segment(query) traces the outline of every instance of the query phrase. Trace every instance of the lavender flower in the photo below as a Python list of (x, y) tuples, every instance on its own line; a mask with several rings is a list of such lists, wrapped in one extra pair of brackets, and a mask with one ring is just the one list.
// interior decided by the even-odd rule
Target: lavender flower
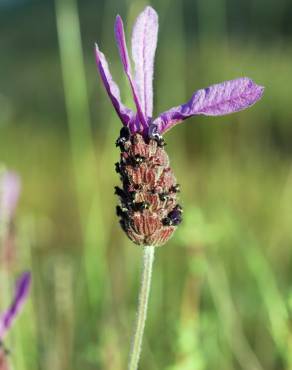
[(263, 89), (248, 78), (240, 78), (211, 86), (194, 93), (188, 102), (160, 114), (157, 118), (153, 119), (153, 70), (158, 31), (158, 17), (154, 9), (148, 6), (138, 17), (134, 26), (132, 37), (132, 55), (135, 65), (135, 74), (133, 78), (125, 38), (123, 23), (121, 17), (117, 16), (115, 26), (115, 34), (124, 70), (129, 81), (136, 109), (135, 113), (121, 102), (119, 89), (111, 75), (105, 57), (96, 44), (96, 58), (98, 69), (106, 90), (119, 117), (124, 125), (116, 142), (121, 151), (120, 160), (116, 165), (116, 170), (120, 175), (122, 187), (116, 187), (116, 193), (120, 199), (120, 204), (117, 208), (117, 214), (120, 218), (120, 224), (127, 235), (134, 243), (144, 246), (143, 266), (137, 316), (128, 366), (128, 370), (137, 370), (138, 366), (146, 317), (154, 254), (154, 247), (162, 245), (169, 239), (182, 220), (182, 209), (177, 202), (177, 198), (180, 188), (169, 165), (169, 159), (164, 147), (165, 143), (162, 134), (187, 118), (196, 115), (207, 115), (212, 116), (228, 114), (242, 110), (250, 106), (260, 99), (263, 93)]
[(24, 272), (18, 280), (16, 284), (15, 293), (14, 299), (8, 309), (0, 315), (0, 342), (2, 342), (5, 336), (11, 327), (14, 321), (19, 314), (24, 304), (27, 299), (29, 293), (31, 282), (31, 276), (30, 272)]
[(115, 24), (115, 35), (123, 67), (131, 88), (134, 102), (136, 107), (135, 113), (121, 102), (119, 88), (113, 80), (105, 57), (96, 44), (96, 58), (98, 69), (106, 90), (118, 115), (124, 126), (117, 143), (121, 150), (121, 157), (120, 162), (116, 164), (116, 170), (120, 175), (123, 187), (115, 189), (121, 204), (117, 210), (121, 225), (130, 239), (140, 245), (152, 245), (156, 246), (164, 244), (173, 233), (182, 218), (182, 209), (177, 203), (177, 194), (179, 187), (169, 165), (169, 160), (164, 148), (164, 141), (161, 135), (177, 124), (194, 115), (218, 116), (228, 114), (242, 110), (252, 105), (262, 97), (263, 87), (257, 85), (250, 79), (246, 77), (224, 82), (196, 91), (188, 102), (161, 113), (157, 118), (153, 119), (153, 70), (158, 31), (158, 16), (154, 9), (148, 6), (138, 17), (134, 26), (132, 36), (132, 56), (135, 66), (135, 73), (133, 78), (125, 37), (123, 23), (121, 17), (117, 16)]

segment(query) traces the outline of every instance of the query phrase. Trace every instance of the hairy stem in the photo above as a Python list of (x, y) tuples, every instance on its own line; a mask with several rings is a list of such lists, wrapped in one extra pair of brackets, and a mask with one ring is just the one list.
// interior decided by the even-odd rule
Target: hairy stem
[(143, 262), (140, 291), (139, 296), (137, 316), (134, 331), (132, 342), (128, 367), (128, 370), (137, 370), (142, 346), (143, 335), (147, 313), (148, 300), (150, 291), (153, 261), (154, 261), (154, 246), (144, 246)]

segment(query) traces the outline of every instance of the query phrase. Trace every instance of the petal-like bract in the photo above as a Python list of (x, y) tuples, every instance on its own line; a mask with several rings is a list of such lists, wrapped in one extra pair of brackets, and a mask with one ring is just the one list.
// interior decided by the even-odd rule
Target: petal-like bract
[(153, 109), (153, 76), (154, 60), (157, 42), (158, 30), (158, 16), (153, 7), (147, 6), (143, 12), (138, 16), (133, 29), (132, 38), (132, 54), (135, 65), (135, 80), (138, 91), (142, 109), (146, 117), (151, 117)]
[(176, 124), (181, 122), (187, 118), (196, 115), (218, 116), (233, 113), (244, 109), (256, 103), (262, 96), (264, 88), (255, 84), (250, 78), (239, 78), (234, 80), (228, 81), (218, 84), (213, 85), (207, 88), (196, 91), (187, 103), (169, 110), (161, 114), (153, 123), (156, 124), (160, 133), (166, 132), (168, 130)]
[(104, 55), (99, 49), (96, 43), (95, 48), (96, 60), (99, 72), (104, 85), (107, 92), (117, 113), (121, 120), (124, 125), (129, 125), (135, 120), (135, 116), (133, 112), (128, 108), (123, 105), (121, 101), (119, 89), (117, 85), (114, 81), (109, 70), (108, 64)]
[(4, 219), (7, 221), (9, 221), (13, 215), (18, 201), (20, 190), (21, 185), (19, 176), (15, 173), (6, 171), (0, 175), (0, 223)]
[(147, 126), (147, 122), (146, 117), (143, 112), (136, 85), (132, 77), (130, 60), (128, 54), (125, 37), (124, 29), (122, 20), (119, 14), (116, 19), (115, 26), (115, 34), (118, 47), (121, 59), (125, 72), (127, 76), (132, 90), (133, 96), (134, 101), (137, 109), (137, 112), (140, 122), (142, 125), (141, 129), (146, 128)]
[(123, 123), (129, 128), (131, 133), (140, 133), (145, 137), (152, 134), (149, 133), (150, 126), (155, 128), (155, 133), (160, 134), (164, 133), (175, 125), (192, 116), (197, 115), (218, 116), (233, 113), (247, 108), (255, 103), (262, 97), (264, 88), (255, 84), (252, 80), (246, 77), (236, 79), (213, 85), (207, 88), (196, 91), (188, 102), (179, 106), (169, 109), (158, 116), (154, 121), (152, 120), (153, 104), (153, 79), (154, 61), (156, 49), (158, 32), (158, 16), (155, 10), (148, 5), (140, 14), (137, 18), (132, 33), (132, 54), (135, 65), (135, 77), (133, 80), (131, 69), (131, 64), (127, 48), (123, 23), (119, 14), (116, 18), (115, 27), (115, 35), (123, 67), (130, 84), (137, 113), (134, 113), (129, 109), (122, 105), (118, 88), (112, 79), (104, 56), (96, 46), (97, 63), (103, 82), (115, 108)]
[(14, 300), (10, 306), (0, 317), (0, 342), (6, 333), (10, 328), (20, 311), (27, 298), (29, 292), (31, 281), (31, 274), (28, 272), (24, 272), (21, 276), (17, 282), (16, 285)]

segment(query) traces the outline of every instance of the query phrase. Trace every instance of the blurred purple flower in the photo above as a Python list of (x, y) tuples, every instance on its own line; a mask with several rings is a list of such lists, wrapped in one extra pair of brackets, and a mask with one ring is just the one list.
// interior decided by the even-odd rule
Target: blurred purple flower
[(13, 300), (9, 308), (0, 315), (0, 341), (1, 343), (5, 335), (10, 328), (14, 321), (17, 317), (21, 310), (24, 304), (27, 299), (30, 288), (31, 282), (31, 276), (30, 272), (24, 272), (18, 280), (16, 284), (15, 295)]
[(3, 219), (9, 222), (13, 216), (16, 208), (20, 192), (21, 187), (20, 178), (16, 173), (8, 171), (4, 171), (0, 176), (0, 223)]
[(193, 94), (190, 100), (186, 103), (170, 109), (159, 115), (156, 119), (152, 120), (153, 98), (153, 70), (158, 31), (158, 16), (154, 9), (148, 5), (143, 12), (139, 15), (134, 26), (132, 36), (132, 55), (135, 65), (135, 74), (134, 78), (132, 77), (131, 66), (126, 44), (123, 23), (121, 17), (117, 15), (115, 26), (115, 33), (118, 46), (123, 67), (130, 84), (137, 113), (124, 106), (121, 101), (119, 89), (113, 80), (109, 70), (107, 61), (96, 43), (96, 58), (98, 69), (107, 92), (117, 113), (123, 124), (130, 128), (131, 133), (140, 132), (147, 136), (150, 124), (153, 124), (156, 132), (162, 134), (187, 118), (196, 115), (218, 116), (228, 114), (242, 110), (252, 105), (259, 100), (262, 96), (264, 88), (255, 84), (252, 80), (246, 77), (236, 79), (213, 85), (207, 88), (199, 90)]

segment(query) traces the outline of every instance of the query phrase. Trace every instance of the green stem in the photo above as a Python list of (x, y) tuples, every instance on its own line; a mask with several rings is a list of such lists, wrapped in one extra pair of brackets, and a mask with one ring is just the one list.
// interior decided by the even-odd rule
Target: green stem
[(128, 370), (137, 370), (142, 346), (142, 342), (145, 324), (147, 313), (148, 302), (150, 290), (151, 283), (152, 269), (154, 258), (154, 248), (156, 247), (150, 246), (144, 247), (143, 262), (140, 291), (139, 296), (137, 316), (134, 331), (132, 342), (128, 367)]

